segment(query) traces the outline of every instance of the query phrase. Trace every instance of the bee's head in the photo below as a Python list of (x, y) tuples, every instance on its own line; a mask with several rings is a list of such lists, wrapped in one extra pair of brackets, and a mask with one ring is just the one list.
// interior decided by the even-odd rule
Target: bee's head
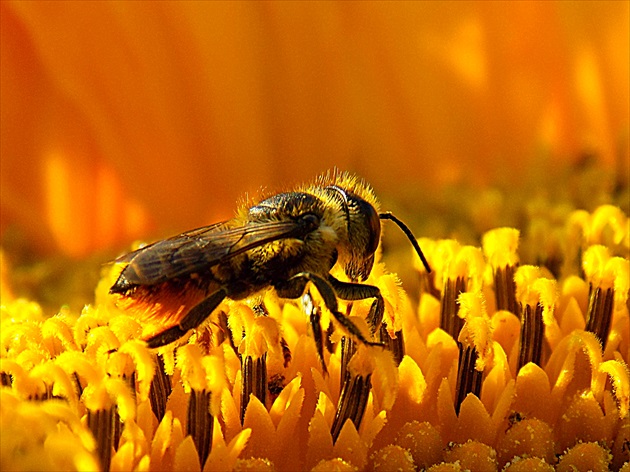
[(341, 238), (341, 243), (339, 249), (339, 261), (348, 277), (352, 280), (364, 281), (368, 278), (374, 263), (374, 256), (379, 244), (381, 235), (381, 220), (389, 220), (395, 223), (408, 238), (422, 262), (428, 273), (432, 271), (417, 241), (409, 228), (400, 220), (389, 212), (379, 213), (378, 208), (378, 203), (370, 187), (364, 183), (346, 174), (341, 174), (336, 184), (324, 186), (324, 191), (337, 200), (340, 204), (341, 211), (346, 223), (347, 234), (345, 238)]
[(379, 214), (374, 206), (364, 198), (351, 191), (332, 184), (324, 189), (334, 194), (341, 203), (341, 208), (346, 222), (347, 232), (347, 238), (343, 239), (340, 249), (339, 260), (343, 267), (346, 274), (350, 279), (363, 281), (368, 278), (374, 263), (374, 255), (380, 242), (381, 226)]

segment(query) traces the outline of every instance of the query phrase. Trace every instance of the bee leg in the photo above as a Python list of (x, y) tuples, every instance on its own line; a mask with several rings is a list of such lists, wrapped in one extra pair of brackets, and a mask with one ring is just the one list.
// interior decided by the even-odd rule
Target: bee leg
[(365, 337), (351, 320), (341, 313), (338, 309), (337, 294), (329, 281), (316, 274), (308, 272), (302, 272), (293, 276), (286, 281), (282, 282), (277, 282), (274, 286), (279, 296), (283, 298), (299, 298), (303, 293), (306, 286), (307, 282), (311, 282), (316, 287), (328, 309), (339, 323), (353, 336), (366, 345), (373, 345), (383, 347), (381, 343), (370, 342)]
[[(373, 335), (377, 334), (382, 321), (384, 310), (384, 301), (379, 289), (375, 286), (350, 282), (342, 282), (329, 274), (328, 279), (340, 299), (352, 301), (374, 298), (367, 317), (367, 321)], [(346, 369), (349, 361), (356, 351), (356, 347), (352, 339), (347, 338), (343, 338), (342, 341), (341, 379), (343, 388), (346, 377)], [(385, 339), (385, 345), (387, 345), (387, 340)]]
[(177, 325), (171, 327), (153, 336), (146, 341), (149, 348), (155, 348), (163, 346), (175, 341), (182, 337), (191, 329), (198, 327), (224, 299), (227, 294), (226, 290), (222, 288), (213, 293), (208, 297), (192, 308)]
[(329, 274), (328, 281), (340, 299), (350, 301), (371, 298), (375, 299), (371, 306), (367, 320), (374, 335), (382, 322), (384, 311), (384, 300), (378, 287), (364, 284), (348, 282), (342, 282)]
[[(329, 275), (329, 280), (336, 292), (338, 297), (345, 300), (356, 300), (374, 297), (375, 299), (371, 306), (367, 319), (373, 334), (376, 338), (381, 340), (394, 355), (396, 361), (399, 365), (404, 355), (404, 344), (402, 336), (402, 331), (396, 332), (396, 338), (390, 337), (386, 326), (381, 324), (384, 312), (384, 301), (379, 289), (374, 286), (355, 283), (342, 282)], [(348, 359), (354, 351), (350, 348)], [(344, 365), (342, 360), (342, 366)]]
[(314, 339), (316, 346), (317, 355), (322, 367), (322, 371), (325, 375), (329, 374), (325, 363), (323, 349), (324, 351), (323, 334), (320, 322), (321, 316), (321, 312), (320, 308), (314, 305), (311, 295), (307, 291), (302, 298), (302, 303), (309, 316)]

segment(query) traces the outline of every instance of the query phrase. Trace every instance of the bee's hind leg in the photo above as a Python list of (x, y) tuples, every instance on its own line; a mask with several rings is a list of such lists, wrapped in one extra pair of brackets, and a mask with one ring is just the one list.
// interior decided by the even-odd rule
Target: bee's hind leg
[(192, 308), (182, 319), (178, 324), (167, 329), (157, 334), (146, 340), (148, 347), (153, 348), (161, 347), (177, 340), (184, 336), (189, 330), (198, 327), (216, 308), (225, 298), (227, 294), (226, 289), (219, 289), (208, 297)]

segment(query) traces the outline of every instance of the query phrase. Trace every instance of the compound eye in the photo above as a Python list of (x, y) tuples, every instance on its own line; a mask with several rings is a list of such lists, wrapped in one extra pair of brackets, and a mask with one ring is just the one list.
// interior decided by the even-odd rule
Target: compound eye
[(379, 216), (373, 206), (367, 202), (362, 200), (359, 202), (360, 212), (364, 217), (366, 226), (368, 229), (368, 237), (365, 254), (370, 255), (375, 253), (380, 242), (381, 224)]

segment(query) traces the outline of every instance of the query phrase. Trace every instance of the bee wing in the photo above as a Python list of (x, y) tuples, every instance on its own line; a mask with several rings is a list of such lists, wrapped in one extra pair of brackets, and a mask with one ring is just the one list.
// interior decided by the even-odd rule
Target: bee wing
[(230, 227), (230, 221), (196, 229), (165, 240), (159, 241), (118, 258), (116, 262), (128, 262), (119, 279), (111, 290), (116, 291), (117, 286), (122, 289), (135, 285), (152, 285), (195, 273), (202, 273), (217, 264), (251, 249), (276, 240), (304, 235), (304, 228), (291, 219), (281, 221), (258, 222), (236, 227)]
[(222, 227), (227, 227), (229, 222), (226, 221), (188, 231), (167, 239), (158, 241), (144, 246), (136, 250), (117, 257), (114, 262), (120, 263), (131, 262), (135, 257), (141, 253), (150, 251), (161, 250), (155, 246), (160, 246), (161, 248), (165, 248), (170, 245), (174, 247), (183, 242), (187, 238), (193, 238), (220, 231)]

